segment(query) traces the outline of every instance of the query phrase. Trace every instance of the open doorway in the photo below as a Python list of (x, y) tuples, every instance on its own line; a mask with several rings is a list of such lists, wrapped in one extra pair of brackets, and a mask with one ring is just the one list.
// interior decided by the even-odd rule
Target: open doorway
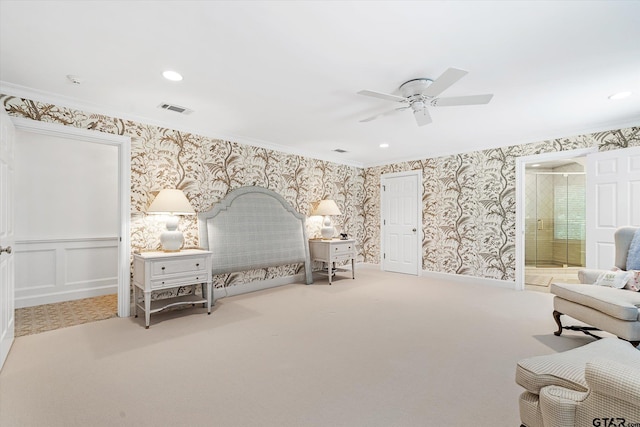
[(516, 288), (548, 292), (551, 282), (578, 283), (577, 271), (586, 265), (586, 155), (595, 150), (587, 149), (527, 156), (517, 159), (516, 172), (516, 187), (517, 209), (516, 222)]
[(553, 281), (567, 283), (578, 283), (577, 270), (586, 266), (586, 186), (585, 157), (572, 157), (572, 158), (525, 164), (525, 234), (525, 270), (524, 281), (526, 289), (546, 291)]
[[(61, 180), (40, 178), (40, 185), (47, 189), (44, 194), (38, 190), (37, 201), (48, 200), (47, 210), (30, 208), (22, 223), (16, 220), (16, 229), (25, 231), (21, 242), (16, 242), (17, 279), (23, 271), (27, 286), (16, 289), (17, 307), (80, 299), (108, 294), (117, 295), (117, 315), (122, 317), (130, 315), (129, 274), (130, 241), (129, 234), (130, 212), (130, 138), (127, 137), (20, 118), (12, 118), (17, 132), (39, 143), (43, 150), (49, 149), (46, 138), (51, 138), (51, 144), (57, 144), (49, 158), (41, 161), (52, 163), (54, 167), (41, 164), (50, 174), (62, 176)], [(43, 216), (47, 218), (49, 228), (40, 227), (44, 237), (40, 238), (30, 232), (39, 228), (32, 222)], [(84, 167), (79, 169), (80, 178), (74, 178), (65, 162), (76, 155), (76, 163)], [(50, 204), (70, 208), (61, 217)], [(101, 196), (110, 193), (108, 207), (101, 208)], [(69, 186), (83, 189), (80, 193), (73, 191), (66, 192)], [(55, 200), (61, 186), (62, 190), (62, 202)], [(100, 218), (110, 211), (108, 220)], [(99, 178), (106, 175), (110, 176), (107, 181)], [(20, 271), (20, 254), (24, 263)], [(85, 162), (92, 165), (87, 172)], [(38, 280), (42, 286), (32, 286)], [(31, 189), (38, 188), (38, 182)], [(31, 190), (26, 186), (25, 193)]]

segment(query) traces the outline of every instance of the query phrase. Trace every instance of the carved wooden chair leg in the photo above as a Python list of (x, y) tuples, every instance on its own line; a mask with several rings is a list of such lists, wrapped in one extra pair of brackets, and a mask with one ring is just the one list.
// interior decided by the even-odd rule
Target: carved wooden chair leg
[(553, 317), (555, 321), (558, 326), (558, 331), (554, 332), (554, 335), (559, 336), (560, 336), (563, 330), (563, 327), (560, 318), (563, 314), (555, 310), (553, 312)]
[(592, 337), (596, 339), (600, 339), (602, 338), (591, 333), (590, 331), (600, 331), (600, 329), (594, 327), (586, 326), (562, 326), (560, 318), (563, 314), (555, 310), (554, 309), (553, 314), (554, 319), (558, 326), (558, 331), (554, 332), (554, 335), (560, 336), (563, 330), (564, 329), (581, 332)]

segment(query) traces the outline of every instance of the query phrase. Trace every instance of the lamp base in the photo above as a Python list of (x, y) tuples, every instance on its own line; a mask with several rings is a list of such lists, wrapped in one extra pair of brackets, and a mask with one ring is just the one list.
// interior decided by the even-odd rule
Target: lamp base
[(168, 252), (176, 252), (180, 250), (182, 246), (184, 241), (184, 237), (181, 231), (177, 230), (178, 222), (179, 218), (176, 216), (170, 216), (166, 222), (166, 226), (167, 230), (163, 231), (160, 236), (160, 239), (163, 249)]
[(323, 226), (321, 229), (321, 234), (323, 239), (326, 240), (330, 240), (334, 237), (335, 233), (335, 229), (332, 225), (331, 220), (329, 215), (325, 215), (323, 222)]

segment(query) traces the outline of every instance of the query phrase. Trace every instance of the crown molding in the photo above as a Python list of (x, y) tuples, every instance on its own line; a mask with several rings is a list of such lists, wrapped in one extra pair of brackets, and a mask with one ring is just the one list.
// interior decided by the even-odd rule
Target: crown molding
[(28, 99), (74, 109), (146, 124), (204, 136), (208, 138), (233, 142), (280, 152), (353, 167), (363, 168), (364, 164), (360, 162), (341, 159), (336, 156), (328, 155), (307, 150), (302, 150), (264, 140), (221, 132), (209, 129), (190, 128), (176, 125), (172, 123), (160, 121), (143, 116), (139, 116), (115, 110), (107, 107), (58, 94), (39, 90), (3, 81), (0, 81), (0, 94)]
[(635, 127), (640, 127), (640, 119), (635, 118), (621, 120), (601, 123), (596, 125), (568, 131), (567, 130), (557, 131), (552, 130), (538, 133), (529, 137), (522, 137), (506, 145), (487, 146), (483, 148), (470, 151), (453, 151), (440, 154), (436, 157), (418, 156), (386, 160), (382, 162), (364, 163), (362, 167), (366, 169), (374, 167), (380, 167), (393, 164), (439, 158), (462, 154), (481, 152), (489, 150), (529, 144), (533, 144), (556, 139), (576, 137), (595, 133)]

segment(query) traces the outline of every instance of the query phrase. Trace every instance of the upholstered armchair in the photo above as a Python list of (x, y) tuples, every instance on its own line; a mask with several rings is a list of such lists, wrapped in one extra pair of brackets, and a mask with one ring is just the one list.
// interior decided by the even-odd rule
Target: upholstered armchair
[(614, 338), (606, 338), (575, 349), (551, 355), (537, 356), (522, 360), (518, 363), (516, 373), (516, 382), (527, 390), (520, 396), (520, 416), (523, 427), (620, 426), (640, 425), (640, 351), (634, 348), (627, 342)]
[[(630, 289), (619, 288), (608, 286), (592, 286), (604, 271), (584, 269), (579, 272), (580, 284), (552, 283), (549, 291), (555, 295), (553, 302), (554, 308), (553, 316), (559, 328), (554, 335), (560, 335), (564, 329), (576, 330), (594, 336), (590, 331), (599, 330), (611, 333), (622, 339), (630, 341), (636, 347), (640, 342), (640, 292)], [(620, 227), (614, 234), (616, 251), (615, 265), (623, 275), (627, 268), (628, 255), (638, 227)], [(562, 326), (561, 315), (567, 315), (591, 326)], [(635, 256), (632, 262), (637, 262)]]

